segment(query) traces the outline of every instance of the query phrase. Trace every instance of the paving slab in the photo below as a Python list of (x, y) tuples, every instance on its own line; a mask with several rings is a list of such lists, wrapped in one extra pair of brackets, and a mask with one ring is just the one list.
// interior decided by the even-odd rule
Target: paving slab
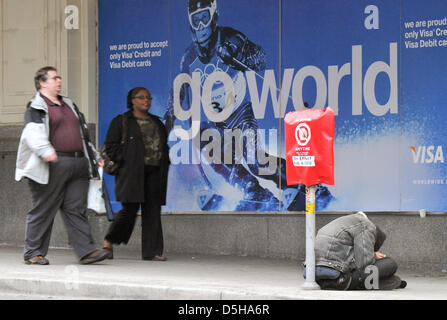
[(397, 274), (408, 282), (407, 288), (389, 291), (343, 291), (303, 290), (302, 286), (304, 282), (302, 275), (303, 269), (297, 261), (291, 260), (233, 256), (212, 256), (169, 253), (167, 262), (147, 261), (141, 260), (138, 252), (115, 249), (115, 259), (89, 265), (80, 265), (73, 251), (69, 249), (50, 248), (47, 257), (51, 264), (46, 266), (26, 265), (23, 261), (23, 248), (0, 246), (0, 300), (37, 299), (122, 300), (291, 300), (447, 300), (447, 276), (426, 276), (399, 269)]

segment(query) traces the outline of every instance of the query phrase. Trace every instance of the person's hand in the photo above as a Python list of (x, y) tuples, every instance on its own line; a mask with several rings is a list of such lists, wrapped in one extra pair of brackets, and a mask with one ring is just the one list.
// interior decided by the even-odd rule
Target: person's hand
[(233, 66), (235, 69), (245, 71), (247, 70), (247, 66), (239, 59), (241, 59), (240, 55), (242, 48), (244, 44), (244, 39), (237, 37), (235, 37), (226, 41), (218, 47), (217, 54), (222, 61), (226, 64)]
[(381, 259), (387, 257), (385, 256), (387, 255), (382, 253), (378, 251), (376, 252), (375, 253), (376, 259)]
[(46, 162), (57, 162), (58, 160), (57, 153), (55, 152), (53, 152), (47, 155), (48, 156), (43, 157), (43, 160)]
[(99, 162), (98, 160), (98, 166), (103, 167), (104, 167), (104, 161), (102, 158)]
[(232, 64), (233, 62), (233, 58), (236, 58), (238, 49), (237, 45), (234, 43), (229, 42), (231, 41), (227, 41), (218, 47), (218, 55), (222, 60), (224, 62), (227, 64)]

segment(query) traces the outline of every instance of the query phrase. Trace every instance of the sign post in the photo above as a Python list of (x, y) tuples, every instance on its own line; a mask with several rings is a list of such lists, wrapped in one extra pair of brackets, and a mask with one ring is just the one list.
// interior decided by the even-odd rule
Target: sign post
[(302, 288), (309, 290), (319, 290), (320, 286), (316, 283), (315, 278), (315, 231), (316, 233), (315, 221), (316, 185), (312, 185), (310, 186), (306, 186), (306, 278)]
[(333, 145), (335, 129), (334, 111), (329, 107), (324, 109), (303, 110), (290, 112), (284, 117), (285, 127), (286, 157), (286, 167), (287, 185), (293, 185), (300, 184), (306, 186), (306, 278), (302, 288), (310, 290), (317, 290), (321, 288), (316, 282), (315, 268), (316, 270), (315, 241), (316, 227), (315, 223), (316, 203), (316, 188), (321, 183), (334, 185), (334, 164)]

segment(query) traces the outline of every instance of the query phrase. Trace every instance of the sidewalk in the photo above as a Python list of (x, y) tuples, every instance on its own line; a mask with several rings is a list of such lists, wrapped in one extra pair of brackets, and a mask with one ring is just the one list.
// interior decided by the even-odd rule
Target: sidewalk
[(393, 291), (309, 291), (300, 289), (303, 283), (302, 270), (297, 261), (228, 256), (199, 256), (183, 254), (168, 254), (168, 262), (141, 261), (138, 252), (125, 251), (119, 247), (115, 249), (115, 259), (91, 265), (79, 265), (73, 250), (50, 248), (47, 258), (51, 261), (49, 266), (24, 265), (22, 254), (23, 248), (8, 247), (0, 246), (0, 299), (51, 299), (70, 299), (177, 300), (235, 300), (308, 299), (317, 300), (321, 299), (382, 300), (443, 300), (447, 299), (447, 276), (431, 277), (420, 276), (399, 270), (397, 274), (408, 282), (407, 288)]

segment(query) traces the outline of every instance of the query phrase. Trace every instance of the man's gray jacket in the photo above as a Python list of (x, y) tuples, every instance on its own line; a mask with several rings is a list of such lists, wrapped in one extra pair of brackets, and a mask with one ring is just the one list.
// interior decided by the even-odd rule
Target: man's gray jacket
[(315, 245), (316, 265), (334, 268), (342, 272), (348, 272), (354, 269), (362, 271), (369, 265), (375, 264), (375, 246), (377, 228), (366, 216), (364, 213), (357, 213), (338, 218), (321, 228), (317, 233)]
[[(19, 181), (24, 177), (31, 179), (40, 184), (47, 184), (49, 180), (49, 164), (42, 159), (55, 151), (49, 140), (49, 124), (48, 107), (38, 91), (33, 98), (28, 104), (25, 114), (25, 124), (21, 136), (19, 144), (16, 165), (15, 180)], [(91, 175), (97, 176), (96, 164), (100, 156), (89, 141), (87, 130), (82, 127), (86, 125), (82, 115), (77, 109), (72, 101), (66, 97), (62, 97), (63, 101), (69, 106), (77, 117), (81, 117), (80, 122), (81, 137), (83, 138), (83, 151), (89, 161)]]

